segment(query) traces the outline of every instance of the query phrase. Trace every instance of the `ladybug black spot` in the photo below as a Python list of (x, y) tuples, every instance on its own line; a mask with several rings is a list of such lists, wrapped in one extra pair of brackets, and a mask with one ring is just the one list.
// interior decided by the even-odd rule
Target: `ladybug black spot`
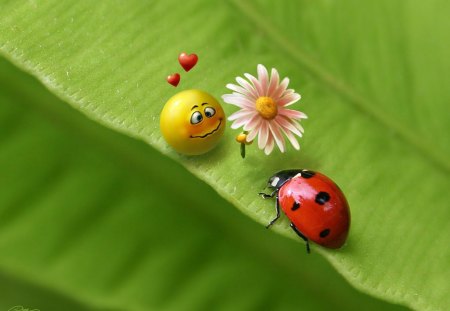
[(329, 201), (330, 199), (330, 195), (326, 192), (322, 192), (322, 191), (318, 193), (315, 198), (315, 202), (321, 205), (322, 205)]
[(301, 178), (302, 177), (306, 179), (308, 179), (314, 176), (315, 174), (315, 172), (307, 170), (302, 170), (301, 174)]
[(330, 231), (330, 229), (325, 229), (321, 231), (319, 235), (321, 238), (324, 238), (329, 235)]
[(300, 203), (296, 202), (295, 201), (291, 209), (293, 211), (298, 210), (296, 209), (300, 208)]

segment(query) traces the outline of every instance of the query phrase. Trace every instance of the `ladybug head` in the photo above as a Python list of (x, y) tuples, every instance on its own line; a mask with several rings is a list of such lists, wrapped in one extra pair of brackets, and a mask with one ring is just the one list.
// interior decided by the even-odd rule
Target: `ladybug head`
[(268, 188), (275, 189), (280, 189), (282, 185), (298, 174), (302, 172), (302, 170), (300, 169), (293, 169), (291, 170), (286, 170), (280, 171), (271, 176), (268, 182)]

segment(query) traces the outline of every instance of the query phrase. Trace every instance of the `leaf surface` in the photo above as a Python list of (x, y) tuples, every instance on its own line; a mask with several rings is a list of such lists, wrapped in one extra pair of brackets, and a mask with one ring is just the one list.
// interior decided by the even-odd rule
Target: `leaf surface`
[(193, 176), (180, 165), (146, 145), (95, 124), (56, 98), (35, 81), (0, 59), (0, 130), (0, 304), (0, 308), (7, 310), (14, 306), (23, 306), (30, 309), (49, 310), (207, 310), (296, 310), (300, 306), (305, 310), (358, 310), (362, 304), (368, 310), (406, 310), (402, 307), (388, 304), (356, 291), (318, 254), (306, 255), (304, 248), (293, 241), (267, 231), (240, 213), (208, 186)]
[[(94, 5), (89, 1), (66, 2), (2, 2), (0, 48), (5, 56), (20, 67), (32, 73), (54, 93), (99, 123), (146, 142), (173, 158), (256, 221), (265, 224), (274, 216), (272, 202), (263, 202), (256, 196), (274, 170), (292, 167), (305, 167), (321, 171), (333, 178), (346, 193), (352, 210), (352, 227), (347, 246), (340, 251), (312, 250), (322, 254), (355, 286), (369, 293), (422, 310), (444, 310), (450, 303), (448, 295), (450, 272), (446, 267), (450, 260), (448, 211), (450, 158), (448, 93), (450, 61), (445, 53), (448, 49), (448, 3), (443, 1), (409, 2), (379, 1), (362, 6), (359, 1), (295, 1), (272, 4), (268, 1), (215, 3), (197, 0), (185, 5), (171, 1), (149, 3), (135, 0), (124, 3), (109, 1)], [(294, 106), (308, 114), (301, 152), (264, 156), (254, 145), (243, 162), (233, 137), (238, 133), (228, 130), (219, 148), (206, 155), (194, 158), (179, 156), (167, 147), (158, 129), (159, 113), (165, 101), (179, 90), (193, 88), (205, 89), (218, 98), (226, 92), (225, 85), (244, 72), (254, 73), (257, 62), (272, 66), (291, 78), (291, 85), (303, 95), (302, 101)], [(183, 74), (180, 88), (174, 89), (163, 80), (168, 74), (180, 70), (176, 58), (180, 51), (195, 52), (200, 56), (199, 64), (190, 72)], [(285, 219), (273, 227), (277, 232), (295, 238)], [(226, 113), (231, 113), (234, 108), (226, 106)]]

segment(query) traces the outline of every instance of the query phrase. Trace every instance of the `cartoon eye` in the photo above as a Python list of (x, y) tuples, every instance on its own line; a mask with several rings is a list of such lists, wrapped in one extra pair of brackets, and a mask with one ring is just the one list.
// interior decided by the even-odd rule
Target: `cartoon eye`
[(206, 117), (210, 118), (215, 115), (216, 112), (214, 108), (210, 107), (206, 107), (208, 108), (205, 108), (204, 112), (206, 116)]
[(203, 119), (203, 118), (202, 114), (198, 111), (194, 112), (191, 116), (191, 119), (190, 120), (191, 124), (196, 124), (200, 123)]

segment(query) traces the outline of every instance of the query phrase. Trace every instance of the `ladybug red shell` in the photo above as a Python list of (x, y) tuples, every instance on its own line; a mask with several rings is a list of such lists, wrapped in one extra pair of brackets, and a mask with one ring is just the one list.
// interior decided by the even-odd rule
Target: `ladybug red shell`
[(291, 227), (307, 244), (307, 250), (309, 253), (309, 240), (328, 248), (340, 248), (345, 242), (349, 231), (350, 223), (350, 210), (345, 196), (336, 184), (326, 176), (320, 173), (302, 169), (286, 170), (278, 172), (269, 179), (268, 187), (275, 190), (270, 194), (260, 193), (264, 199), (276, 196), (276, 206), (277, 216), (266, 226), (269, 227), (280, 217), (280, 206), (291, 222)]

